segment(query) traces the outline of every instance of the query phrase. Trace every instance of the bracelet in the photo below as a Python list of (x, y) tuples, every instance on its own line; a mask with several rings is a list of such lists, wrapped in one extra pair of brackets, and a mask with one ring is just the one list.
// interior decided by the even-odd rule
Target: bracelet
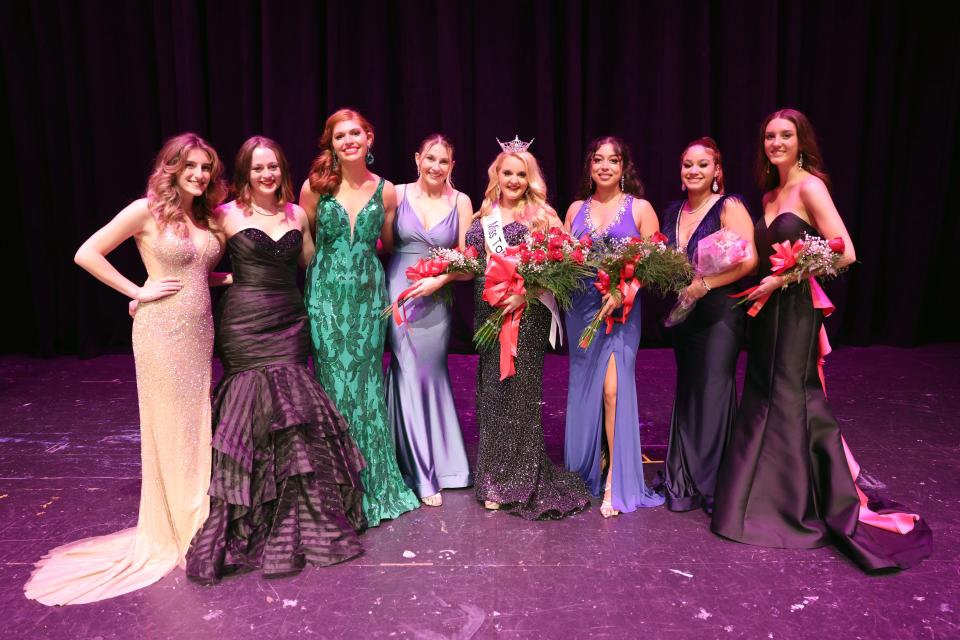
[(708, 293), (713, 289), (706, 282), (704, 277), (701, 276), (699, 280), (704, 289), (706, 293)]

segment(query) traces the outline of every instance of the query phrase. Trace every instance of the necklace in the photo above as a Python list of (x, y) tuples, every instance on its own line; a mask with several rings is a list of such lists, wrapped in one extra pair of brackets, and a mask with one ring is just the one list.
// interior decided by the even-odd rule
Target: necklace
[(588, 198), (585, 204), (585, 209), (584, 216), (590, 235), (595, 235), (601, 231), (605, 234), (609, 229), (617, 225), (620, 221), (626, 210), (626, 205), (627, 201), (626, 194), (621, 194), (618, 208), (613, 217), (602, 230), (595, 225), (591, 215), (591, 211), (593, 200), (592, 196)]
[(276, 216), (280, 213), (280, 209), (273, 212), (269, 212), (265, 209), (259, 206), (255, 203), (251, 201), (249, 205), (251, 211), (260, 215), (268, 217), (272, 217)]
[[(680, 231), (681, 227), (680, 222), (682, 215), (684, 205), (689, 206), (689, 200), (685, 200), (678, 211), (675, 229), (675, 236), (677, 246), (681, 253), (686, 253), (690, 238), (689, 237), (686, 243), (681, 243), (680, 238)], [(712, 200), (709, 196), (697, 207), (687, 213), (691, 216), (698, 212), (706, 206)], [(684, 230), (693, 226), (695, 231), (702, 219), (684, 225)]]

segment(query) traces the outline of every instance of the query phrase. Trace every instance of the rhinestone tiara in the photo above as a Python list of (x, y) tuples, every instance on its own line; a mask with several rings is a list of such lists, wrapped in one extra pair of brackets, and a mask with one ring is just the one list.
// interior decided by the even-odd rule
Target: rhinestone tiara
[(498, 138), (496, 139), (502, 150), (507, 153), (517, 153), (526, 151), (530, 145), (536, 140), (532, 139), (528, 142), (522, 141), (517, 134), (514, 139), (505, 143), (500, 141)]

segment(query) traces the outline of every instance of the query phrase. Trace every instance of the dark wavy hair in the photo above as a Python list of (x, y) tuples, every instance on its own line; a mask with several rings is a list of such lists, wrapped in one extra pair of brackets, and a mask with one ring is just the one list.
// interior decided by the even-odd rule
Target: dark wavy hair
[(244, 142), (236, 155), (233, 182), (233, 188), (237, 204), (242, 207), (247, 207), (252, 199), (250, 181), (250, 174), (252, 162), (252, 154), (258, 148), (269, 149), (275, 153), (281, 173), (279, 184), (276, 192), (277, 204), (281, 206), (293, 200), (294, 196), (291, 177), (286, 157), (278, 143), (263, 136), (253, 136)]
[(684, 156), (689, 149), (694, 146), (701, 146), (710, 151), (713, 157), (715, 166), (717, 170), (715, 176), (719, 190), (718, 193), (722, 194), (725, 192), (725, 188), (722, 164), (722, 155), (718, 145), (714, 139), (708, 136), (704, 136), (694, 140), (687, 144), (682, 151), (680, 157), (680, 161), (682, 166)]
[(755, 173), (758, 185), (763, 192), (767, 192), (779, 186), (779, 173), (772, 165), (766, 155), (765, 148), (765, 138), (766, 128), (773, 119), (784, 119), (793, 123), (797, 131), (798, 145), (798, 155), (802, 153), (803, 163), (803, 169), (809, 173), (819, 178), (830, 188), (829, 176), (824, 169), (822, 157), (814, 130), (808, 118), (798, 110), (788, 108), (778, 110), (767, 116), (762, 122), (759, 130), (758, 151), (755, 167)]
[(593, 140), (587, 147), (587, 152), (584, 159), (583, 174), (580, 186), (575, 198), (582, 200), (594, 194), (595, 186), (591, 177), (591, 169), (593, 157), (602, 145), (609, 143), (621, 159), (624, 182), (624, 192), (642, 198), (644, 194), (644, 187), (637, 174), (636, 168), (632, 160), (629, 148), (624, 140), (615, 136), (604, 136)]

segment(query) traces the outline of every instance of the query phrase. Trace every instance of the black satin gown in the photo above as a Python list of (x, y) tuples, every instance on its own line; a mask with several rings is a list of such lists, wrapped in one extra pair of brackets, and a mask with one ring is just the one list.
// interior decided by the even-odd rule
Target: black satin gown
[(230, 237), (228, 244), (235, 280), (221, 302), (216, 342), (225, 373), (215, 392), (213, 404), (213, 462), (210, 515), (193, 540), (187, 556), (187, 576), (203, 583), (217, 582), (225, 574), (260, 568), (267, 577), (295, 574), (308, 562), (327, 566), (362, 554), (358, 532), (365, 528), (360, 472), (364, 465), (363, 457), (348, 433), (348, 424), (306, 367), (309, 345), (307, 314), (295, 279), (303, 239), (299, 230), (291, 230), (277, 242), (258, 229), (247, 228)]
[[(866, 572), (903, 569), (914, 565), (930, 554), (932, 534), (921, 518), (910, 532), (902, 535), (858, 522), (860, 503), (842, 446), (840, 429), (827, 402), (818, 373), (819, 347), (818, 338), (823, 313), (813, 307), (809, 285), (805, 282), (775, 292), (750, 325), (749, 355), (742, 401), (720, 471), (711, 530), (722, 536), (742, 543), (781, 548), (814, 548), (834, 543)], [(804, 232), (818, 236), (817, 231), (794, 213), (782, 213), (767, 227), (763, 219), (757, 223), (755, 236), (761, 273), (767, 273), (773, 243), (799, 239)], [(896, 504), (873, 496), (868, 506), (879, 514), (906, 510)]]
[[(674, 511), (686, 511), (701, 508), (708, 514), (712, 512), (717, 477), (727, 442), (737, 414), (736, 365), (744, 337), (745, 308), (733, 304), (729, 296), (738, 290), (736, 282), (712, 290), (700, 299), (688, 317), (669, 331), (674, 351), (677, 370), (677, 379), (663, 483), (667, 509)], [(694, 262), (698, 242), (721, 228), (721, 213), (726, 199), (735, 195), (723, 195), (707, 212), (689, 239), (686, 252), (690, 261)], [(681, 201), (667, 208), (662, 227), (672, 246), (677, 246), (676, 230)]]

